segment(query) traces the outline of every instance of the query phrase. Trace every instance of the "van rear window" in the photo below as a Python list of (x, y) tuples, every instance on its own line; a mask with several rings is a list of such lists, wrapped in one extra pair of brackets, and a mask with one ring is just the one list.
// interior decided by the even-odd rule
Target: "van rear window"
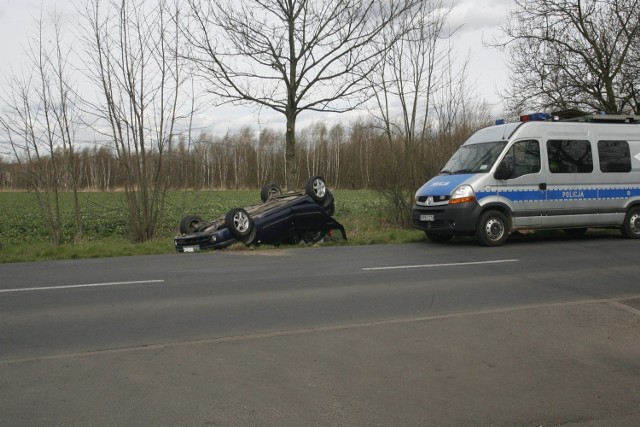
[(591, 148), (589, 141), (583, 140), (547, 140), (547, 150), (550, 173), (589, 173), (593, 171), (593, 164)]
[(598, 141), (598, 152), (600, 164), (600, 170), (603, 172), (631, 172), (631, 159), (629, 145), (627, 141), (610, 141), (604, 140), (602, 141)]

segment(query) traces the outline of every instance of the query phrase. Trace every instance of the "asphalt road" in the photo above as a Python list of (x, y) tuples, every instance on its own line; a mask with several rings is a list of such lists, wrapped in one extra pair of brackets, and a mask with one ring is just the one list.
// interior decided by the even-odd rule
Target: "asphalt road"
[(0, 265), (0, 425), (351, 425), (640, 425), (640, 269), (637, 242), (611, 236), (580, 239), (517, 239), (500, 248), (481, 248), (474, 243), (387, 245), (360, 247), (326, 247), (220, 252)]

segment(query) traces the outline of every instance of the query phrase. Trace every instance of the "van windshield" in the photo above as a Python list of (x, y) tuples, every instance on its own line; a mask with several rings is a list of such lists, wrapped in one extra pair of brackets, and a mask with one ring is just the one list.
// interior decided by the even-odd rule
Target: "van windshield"
[(491, 168), (506, 145), (506, 141), (500, 141), (496, 142), (491, 142), (462, 145), (446, 164), (440, 173), (445, 175), (470, 173), (479, 173), (488, 172)]

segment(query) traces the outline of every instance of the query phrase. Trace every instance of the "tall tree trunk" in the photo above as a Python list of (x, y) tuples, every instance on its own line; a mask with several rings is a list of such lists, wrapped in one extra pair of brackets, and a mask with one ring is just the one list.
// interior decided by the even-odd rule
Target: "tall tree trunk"
[(285, 159), (286, 181), (285, 185), (287, 191), (294, 190), (297, 184), (297, 162), (296, 149), (295, 132), (296, 116), (294, 112), (287, 112), (287, 122), (285, 146)]

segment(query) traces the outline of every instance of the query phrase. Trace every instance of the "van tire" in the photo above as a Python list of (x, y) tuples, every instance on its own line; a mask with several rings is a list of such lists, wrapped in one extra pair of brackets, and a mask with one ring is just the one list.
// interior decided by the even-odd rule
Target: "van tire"
[(621, 228), (621, 233), (626, 237), (632, 239), (640, 239), (640, 207), (634, 206), (628, 210)]
[(506, 217), (502, 212), (495, 210), (488, 210), (481, 215), (476, 228), (476, 237), (483, 246), (495, 247), (503, 245), (506, 241), (508, 237), (510, 228), (510, 224)]

